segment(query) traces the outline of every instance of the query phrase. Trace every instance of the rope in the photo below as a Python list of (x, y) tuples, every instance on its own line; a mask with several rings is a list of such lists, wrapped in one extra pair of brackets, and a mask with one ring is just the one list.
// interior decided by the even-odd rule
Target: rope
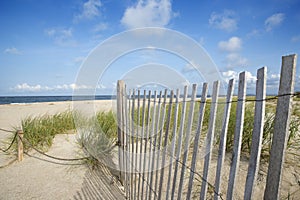
[[(29, 146), (37, 152), (45, 156), (56, 160), (65, 161), (73, 161), (84, 160), (89, 159), (89, 157), (75, 158), (63, 158), (57, 157), (50, 155), (47, 154), (36, 148), (25, 138), (27, 143), (28, 145), (29, 143)], [(19, 137), (22, 142), (23, 144), (24, 142), (24, 140), (20, 137)]]
[[(13, 139), (10, 144), (8, 148), (4, 149), (0, 148), (1, 151), (6, 152), (10, 149), (15, 141), (18, 134), (16, 131)], [(0, 129), (3, 130), (5, 129)], [(11, 132), (10, 130), (9, 132)], [(8, 131), (7, 130), (7, 132), (8, 132)]]
[(5, 129), (1, 128), (0, 129), (2, 131), (11, 133), (15, 133), (15, 131)]

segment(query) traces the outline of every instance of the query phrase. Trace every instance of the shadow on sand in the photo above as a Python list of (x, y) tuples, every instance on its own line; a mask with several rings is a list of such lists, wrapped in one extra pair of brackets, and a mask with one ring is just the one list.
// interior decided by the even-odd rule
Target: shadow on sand
[(84, 179), (81, 190), (76, 193), (73, 197), (74, 200), (88, 200), (101, 199), (110, 200), (121, 199), (119, 200), (125, 199), (125, 194), (121, 191), (120, 187), (119, 182), (113, 181), (112, 176), (110, 172), (106, 167), (100, 166), (98, 168), (92, 169), (87, 170)]

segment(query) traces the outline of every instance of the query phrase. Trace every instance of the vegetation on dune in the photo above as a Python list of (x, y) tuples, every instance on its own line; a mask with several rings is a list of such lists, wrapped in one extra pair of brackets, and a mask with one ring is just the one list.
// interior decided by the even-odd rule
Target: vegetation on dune
[(72, 112), (68, 111), (62, 113), (56, 114), (52, 116), (47, 115), (35, 117), (28, 117), (22, 120), (22, 129), (24, 133), (24, 138), (27, 142), (24, 143), (24, 147), (27, 151), (31, 146), (27, 143), (29, 143), (34, 147), (39, 149), (45, 151), (51, 146), (54, 138), (56, 134), (66, 133), (69, 130), (74, 130), (75, 128)]
[[(53, 115), (47, 115), (35, 117), (28, 117), (22, 120), (22, 129), (24, 133), (24, 138), (27, 142), (24, 143), (24, 148), (27, 150), (31, 148), (31, 145), (36, 148), (43, 151), (47, 151), (52, 144), (54, 138), (56, 134), (60, 134), (67, 133), (71, 131), (75, 132), (75, 130), (78, 126), (83, 127), (82, 132), (78, 136), (78, 141), (81, 146), (94, 152), (110, 153), (106, 150), (109, 150), (115, 141), (117, 134), (117, 124), (115, 120), (114, 112), (106, 112), (108, 113), (100, 112), (96, 114), (96, 119), (89, 119), (82, 117), (79, 113), (74, 114), (74, 113), (70, 111), (65, 112)], [(76, 126), (75, 124), (74, 115), (76, 119)]]
[(79, 144), (85, 151), (91, 158), (86, 161), (90, 164), (94, 166), (99, 162), (97, 161), (111, 165), (111, 161), (113, 149), (115, 146), (117, 138), (117, 127), (116, 116), (112, 111), (109, 112), (100, 112), (96, 114), (96, 119), (89, 119), (85, 121), (88, 125), (83, 128), (80, 132), (77, 138)]
[[(94, 159), (103, 159), (111, 154), (117, 138), (117, 123), (115, 113), (111, 112), (98, 112), (94, 118), (86, 118), (77, 113), (75, 114), (70, 111), (66, 111), (52, 116), (48, 116), (28, 117), (22, 121), (22, 128), (24, 132), (24, 137), (35, 147), (41, 150), (46, 151), (51, 145), (56, 134), (66, 133), (71, 130), (74, 130), (80, 126), (80, 133), (77, 138), (80, 146), (85, 149), (88, 154)], [(262, 157), (268, 157), (271, 145), (274, 128), (274, 120), (275, 116), (276, 100), (271, 100), (266, 103), (266, 110), (262, 146)], [(254, 120), (254, 102), (246, 102), (242, 146), (242, 152), (249, 154), (251, 146)], [(300, 149), (300, 138), (299, 134), (300, 118), (300, 107), (298, 104), (299, 97), (294, 97), (295, 103), (293, 107), (288, 140), (288, 147)], [(231, 151), (233, 147), (233, 141), (235, 129), (236, 111), (236, 103), (232, 103), (226, 143), (226, 150)], [(224, 108), (225, 104), (218, 104), (216, 124), (216, 135), (215, 144), (217, 145), (219, 141), (219, 135), (222, 122)], [(210, 115), (210, 100), (209, 98), (205, 109), (202, 133), (201, 139), (203, 144), (208, 127)], [(195, 103), (194, 116), (192, 130), (196, 132), (200, 102)], [(143, 117), (142, 115), (143, 111), (135, 109), (134, 115), (135, 117), (135, 125), (141, 125)], [(177, 130), (179, 130), (182, 107), (182, 103), (179, 103)], [(186, 103), (186, 116), (184, 124), (187, 125), (190, 102)], [(150, 110), (149, 127), (152, 123), (153, 108)], [(170, 123), (170, 130), (172, 130), (174, 125), (174, 118), (173, 114)], [(145, 126), (147, 126), (147, 120), (148, 112), (146, 107), (145, 112)], [(170, 106), (166, 105), (166, 118)], [(25, 149), (31, 148), (25, 142)], [(164, 126), (162, 131), (166, 131), (166, 126)], [(173, 105), (172, 112), (174, 112), (175, 105)], [(136, 121), (139, 114), (139, 122)], [(75, 124), (74, 115), (77, 120)], [(173, 137), (171, 133), (169, 139)], [(163, 118), (161, 113), (160, 118)], [(167, 125), (165, 120), (164, 125)]]

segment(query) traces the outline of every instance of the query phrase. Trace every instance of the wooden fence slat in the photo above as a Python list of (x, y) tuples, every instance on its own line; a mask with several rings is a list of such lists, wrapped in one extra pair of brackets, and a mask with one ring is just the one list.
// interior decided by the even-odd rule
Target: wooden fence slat
[(172, 90), (171, 89), (169, 100), (169, 106), (167, 119), (166, 123), (166, 127), (164, 140), (163, 147), (162, 160), (160, 176), (159, 188), (158, 197), (159, 200), (161, 199), (163, 186), (164, 179), (164, 175), (165, 163), (167, 150), (168, 142), (169, 133), (171, 117), (173, 100), (174, 95), (174, 91)]
[(267, 179), (267, 182), (264, 195), (264, 199), (268, 200), (272, 200), (279, 199), (279, 195), (281, 180), (281, 176), (283, 164), (285, 156), (285, 151), (289, 134), (289, 129), (291, 110), (292, 102), (292, 98), (290, 95), (284, 96), (279, 96), (281, 95), (290, 94), (294, 92), (294, 85), (296, 66), (297, 55), (292, 55), (282, 57), (282, 63), (280, 81), (277, 104), (275, 119), (274, 128), (274, 132), (272, 142)]
[(220, 136), (220, 140), (218, 152), (218, 157), (216, 174), (215, 181), (215, 190), (214, 199), (217, 200), (219, 199), (220, 189), (220, 188), (222, 181), (222, 168), (224, 163), (226, 146), (227, 134), (229, 120), (230, 116), (231, 104), (234, 87), (234, 79), (231, 79), (228, 84), (227, 93), (226, 102), (224, 110), (224, 114), (222, 124), (222, 130)]
[(128, 108), (130, 104), (130, 93), (128, 94), (127, 95), (126, 90), (124, 87), (124, 93), (123, 95), (124, 101), (123, 105), (124, 104), (123, 108), (125, 109), (123, 112), (123, 118), (124, 126), (123, 124), (124, 135), (123, 154), (125, 156), (123, 156), (125, 160), (124, 161), (124, 168), (126, 184), (127, 192), (127, 196), (129, 199), (130, 195), (130, 166), (129, 162), (130, 162), (129, 158), (129, 154), (130, 148), (129, 150), (130, 141), (128, 136), (129, 134), (130, 129), (129, 122), (130, 118), (128, 116)]
[(171, 148), (170, 157), (169, 170), (167, 184), (166, 195), (166, 199), (169, 199), (169, 194), (171, 182), (171, 178), (173, 165), (174, 158), (175, 148), (177, 133), (177, 127), (178, 115), (179, 101), (180, 91), (181, 90), (177, 89), (176, 94), (175, 105), (173, 117), (174, 117), (173, 122), (172, 139)]
[(191, 199), (192, 188), (193, 186), (194, 175), (196, 163), (198, 150), (199, 146), (199, 142), (201, 133), (204, 116), (208, 89), (208, 85), (207, 83), (203, 83), (203, 85), (201, 99), (198, 115), (198, 120), (196, 134), (194, 140), (194, 144), (192, 158), (191, 164), (190, 175), (189, 179), (187, 195), (186, 199)]
[(187, 99), (188, 87), (186, 86), (184, 86), (184, 90), (182, 106), (180, 123), (178, 139), (177, 146), (176, 155), (176, 159), (174, 172), (172, 188), (171, 197), (171, 199), (175, 199), (174, 198), (176, 187), (178, 171), (178, 168), (179, 164), (177, 160), (179, 160), (181, 154), (182, 144), (182, 139), (185, 125), (186, 124), (182, 122), (185, 122), (186, 110), (186, 103)]
[[(136, 169), (135, 178), (135, 183), (137, 183), (137, 177), (140, 178), (140, 169), (138, 165), (138, 154), (140, 146), (139, 144), (139, 140), (140, 136), (139, 135), (140, 113), (140, 90), (138, 90), (137, 101), (137, 112), (136, 129), (136, 137), (135, 141), (136, 145), (135, 152), (135, 165)], [(138, 195), (138, 191), (137, 184), (135, 184), (134, 189), (135, 187), (134, 199), (137, 199)]]
[(132, 198), (132, 174), (131, 155), (131, 115), (130, 117), (131, 110), (132, 94), (131, 90), (129, 90), (129, 94), (125, 96), (127, 96), (125, 107), (125, 129), (124, 127), (125, 133), (124, 135), (126, 143), (125, 148), (125, 163), (128, 163), (124, 166), (128, 166), (126, 168), (128, 176), (129, 192), (129, 198)]
[[(162, 91), (160, 91), (158, 102), (157, 110), (156, 114), (155, 123), (155, 132), (153, 146), (153, 153), (151, 166), (150, 171), (151, 171), (149, 187), (153, 188), (152, 187), (153, 185), (154, 173), (154, 169), (155, 171), (158, 170), (154, 168), (155, 164), (157, 161), (158, 160), (154, 158), (157, 158), (156, 153), (156, 151), (157, 135), (159, 131), (159, 123), (160, 117), (161, 105)], [(150, 191), (149, 195), (149, 199), (151, 200), (153, 191)]]
[[(148, 185), (146, 188), (146, 199), (149, 196), (148, 193), (151, 186), (150, 187), (150, 182), (151, 176), (150, 178), (151, 173), (150, 169), (151, 167), (151, 163), (154, 152), (152, 152), (153, 140), (153, 135), (155, 130), (154, 129), (155, 123), (154, 125), (156, 118), (155, 120), (156, 114), (156, 107), (157, 91), (154, 91), (154, 101), (152, 107), (152, 117), (151, 130), (151, 134), (149, 134), (149, 157), (148, 161), (147, 176), (147, 180), (149, 184)], [(151, 194), (151, 191), (150, 192)]]
[(252, 137), (251, 149), (248, 170), (247, 177), (245, 187), (244, 199), (247, 200), (251, 200), (254, 188), (254, 186), (259, 168), (260, 159), (262, 142), (264, 124), (265, 110), (265, 102), (264, 100), (266, 96), (266, 79), (267, 67), (262, 67), (264, 68), (260, 68), (257, 72), (256, 95), (255, 109), (254, 122)]
[(213, 87), (213, 92), (211, 105), (210, 110), (210, 117), (208, 131), (206, 141), (206, 153), (204, 161), (203, 175), (201, 188), (200, 199), (206, 200), (204, 199), (206, 199), (208, 175), (209, 170), (209, 166), (211, 159), (211, 152), (212, 152), (214, 136), (215, 128), (216, 115), (218, 102), (219, 88), (220, 83), (219, 81), (215, 81)]
[(230, 170), (228, 185), (227, 194), (227, 199), (233, 199), (234, 190), (236, 177), (239, 169), (240, 155), (242, 139), (243, 126), (244, 118), (245, 103), (246, 91), (246, 74), (247, 73), (243, 72), (239, 74), (238, 99), (238, 100), (236, 112), (236, 124), (234, 138), (234, 143), (232, 155), (232, 160)]
[(129, 133), (131, 133), (129, 137), (130, 137), (131, 141), (131, 149), (130, 153), (131, 159), (130, 158), (131, 166), (131, 182), (132, 186), (131, 187), (133, 191), (132, 192), (132, 198), (135, 199), (135, 187), (134, 185), (136, 173), (136, 169), (134, 164), (135, 162), (134, 158), (135, 144), (135, 140), (134, 142), (135, 136), (135, 101), (135, 89), (133, 89), (132, 93), (132, 97), (131, 116), (131, 129)]
[(146, 90), (144, 90), (143, 98), (142, 113), (142, 120), (141, 125), (142, 129), (141, 129), (140, 146), (141, 146), (140, 151), (140, 159), (139, 163), (140, 169), (138, 184), (138, 198), (143, 195), (140, 193), (142, 188), (140, 187), (142, 186), (141, 182), (143, 182), (143, 172), (142, 168), (143, 164), (142, 159), (143, 161), (143, 150), (142, 146), (144, 138), (145, 130), (144, 131), (145, 124), (144, 126), (145, 120), (145, 115), (146, 99)]
[(149, 90), (148, 95), (147, 113), (147, 116), (146, 121), (147, 119), (146, 126), (146, 131), (144, 137), (145, 142), (144, 147), (144, 151), (143, 168), (143, 172), (142, 170), (143, 175), (142, 190), (141, 196), (142, 195), (141, 199), (145, 199), (143, 198), (144, 194), (144, 189), (145, 181), (149, 181), (145, 179), (146, 166), (147, 158), (147, 149), (149, 136), (149, 132), (150, 116), (151, 100), (151, 90)]
[(122, 114), (124, 109), (123, 107), (123, 103), (124, 85), (124, 81), (120, 80), (117, 83), (117, 113), (118, 131), (118, 142), (119, 146), (118, 149), (119, 160), (120, 180), (123, 185), (124, 185), (123, 172), (123, 154), (124, 148), (123, 150), (124, 145), (123, 134), (123, 127)]
[(166, 108), (167, 96), (167, 89), (165, 89), (164, 96), (163, 106), (162, 113), (162, 118), (160, 120), (160, 126), (159, 137), (158, 144), (154, 144), (157, 145), (157, 151), (158, 149), (157, 156), (156, 170), (155, 179), (155, 187), (154, 191), (157, 191), (157, 189), (159, 181), (159, 175), (161, 167), (160, 164), (160, 159), (161, 161), (160, 155), (161, 157), (160, 153), (162, 144), (162, 138), (164, 125), (165, 117)]
[[(190, 145), (190, 137), (192, 125), (193, 124), (194, 110), (196, 94), (197, 86), (196, 84), (193, 84), (192, 89), (192, 94), (191, 98), (189, 114), (188, 118), (188, 122), (187, 126), (185, 142), (183, 158), (182, 163), (184, 163), (185, 164), (187, 160), (189, 147)], [(183, 184), (185, 171), (185, 167), (183, 166), (181, 170), (181, 174), (180, 179), (178, 190), (178, 199), (181, 199), (182, 192), (183, 188)], [(180, 122), (183, 123), (185, 122)]]

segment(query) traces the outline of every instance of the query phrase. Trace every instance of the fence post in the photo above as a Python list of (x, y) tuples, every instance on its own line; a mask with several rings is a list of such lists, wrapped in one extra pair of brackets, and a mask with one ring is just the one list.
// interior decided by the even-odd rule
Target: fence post
[(23, 159), (23, 149), (24, 151), (23, 142), (23, 136), (24, 134), (22, 130), (18, 130), (17, 133), (17, 142), (18, 148), (17, 153), (18, 157), (18, 161), (22, 161)]
[(278, 97), (276, 112), (274, 127), (274, 132), (273, 136), (268, 170), (267, 181), (264, 196), (264, 200), (272, 200), (279, 199), (279, 195), (281, 180), (281, 176), (283, 164), (285, 156), (285, 150), (287, 145), (287, 141), (289, 136), (289, 128), (291, 111), (292, 99), (291, 95), (286, 95), (294, 92), (294, 84), (297, 54), (293, 55), (285, 56), (282, 57), (282, 64)]
[(260, 68), (257, 72), (256, 93), (255, 111), (254, 122), (254, 126), (252, 136), (251, 150), (249, 162), (248, 169), (247, 177), (245, 187), (244, 198), (245, 200), (252, 199), (252, 195), (254, 191), (254, 187), (256, 180), (257, 175), (259, 168), (260, 159), (262, 143), (263, 133), (264, 122), (265, 112), (265, 102), (264, 100), (266, 96), (266, 81), (267, 67), (262, 67), (264, 68)]
[(118, 143), (119, 147), (118, 150), (119, 160), (120, 178), (121, 183), (124, 185), (123, 167), (124, 167), (123, 159), (124, 145), (124, 135), (123, 125), (124, 123), (122, 118), (123, 106), (124, 92), (124, 88), (125, 86), (124, 81), (120, 80), (118, 80), (117, 85), (117, 111), (118, 129)]
[(230, 115), (232, 97), (234, 88), (234, 79), (231, 79), (228, 84), (226, 102), (224, 110), (224, 114), (222, 124), (222, 130), (220, 136), (220, 140), (218, 152), (218, 156), (216, 173), (215, 182), (215, 191), (214, 200), (218, 200), (220, 195), (220, 189), (222, 181), (222, 168), (224, 163), (225, 157), (226, 144), (228, 127)]
[(246, 74), (247, 73), (243, 72), (239, 74), (238, 99), (238, 101), (236, 111), (236, 124), (234, 136), (234, 143), (232, 155), (232, 160), (230, 169), (228, 185), (227, 192), (227, 199), (233, 199), (234, 197), (234, 192), (236, 180), (239, 168), (240, 156), (242, 140), (243, 127), (244, 119), (245, 101), (246, 95)]
[[(198, 117), (197, 127), (196, 134), (194, 140), (194, 144), (192, 157), (190, 174), (188, 186), (188, 189), (186, 199), (191, 199), (191, 195), (192, 191), (194, 176), (196, 166), (197, 154), (199, 146), (199, 142), (201, 133), (204, 116), (206, 103), (208, 87), (208, 85), (207, 83), (203, 83), (202, 91), (201, 100), (199, 108)], [(203, 181), (202, 184), (204, 183)]]

